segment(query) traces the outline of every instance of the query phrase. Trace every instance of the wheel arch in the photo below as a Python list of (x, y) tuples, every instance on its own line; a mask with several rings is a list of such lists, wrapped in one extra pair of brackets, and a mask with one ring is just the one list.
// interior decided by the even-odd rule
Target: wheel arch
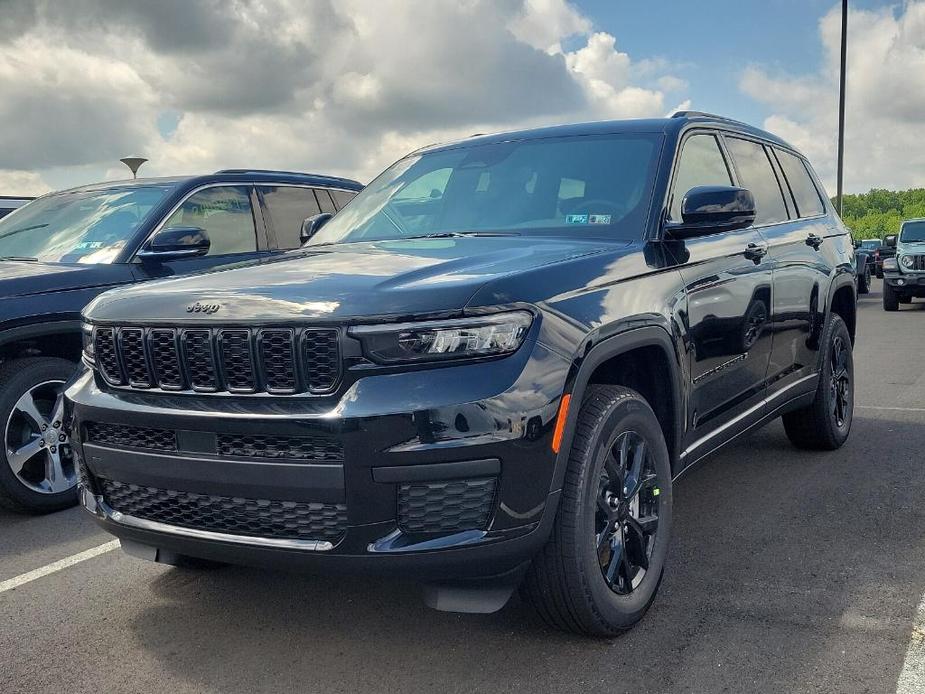
[(627, 386), (641, 393), (656, 413), (666, 440), (673, 470), (677, 472), (684, 417), (683, 369), (675, 341), (666, 329), (658, 326), (647, 326), (628, 330), (603, 340), (589, 350), (580, 361), (570, 389), (565, 389), (571, 398), (560, 447), (557, 454), (553, 490), (561, 489), (563, 482), (582, 400), (589, 383), (602, 383)]
[(839, 315), (846, 324), (852, 343), (855, 343), (857, 318), (857, 303), (856, 284), (849, 275), (841, 275), (844, 279), (832, 283), (828, 304), (828, 311), (827, 320), (832, 313)]
[(80, 320), (58, 320), (47, 323), (24, 325), (6, 329), (0, 332), (0, 360), (6, 361), (11, 359), (29, 356), (53, 356), (75, 361), (79, 359), (82, 344)]

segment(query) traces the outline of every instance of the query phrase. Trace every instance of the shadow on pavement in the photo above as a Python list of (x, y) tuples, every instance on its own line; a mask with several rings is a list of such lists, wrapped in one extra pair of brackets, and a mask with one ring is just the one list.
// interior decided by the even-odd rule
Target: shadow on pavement
[(518, 598), (495, 616), (439, 614), (423, 607), (414, 586), (375, 578), (316, 578), (231, 567), (201, 574), (167, 570), (149, 585), (157, 600), (132, 621), (130, 639), (168, 671), (201, 688), (234, 692), (288, 689), (323, 692), (388, 691), (563, 691), (704, 692), (895, 691), (916, 608), (925, 587), (925, 577), (918, 572), (925, 533), (925, 467), (908, 441), (922, 441), (921, 424), (856, 417), (852, 439), (836, 453), (795, 452), (777, 422), (701, 464), (677, 483), (674, 544), (662, 590), (645, 621), (628, 635), (610, 642), (589, 640), (548, 630)]

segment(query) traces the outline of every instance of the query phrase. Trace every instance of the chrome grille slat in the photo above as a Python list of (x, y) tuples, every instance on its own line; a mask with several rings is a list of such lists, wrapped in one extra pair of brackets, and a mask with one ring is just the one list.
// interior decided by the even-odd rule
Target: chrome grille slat
[(93, 335), (98, 369), (109, 385), (177, 392), (185, 391), (208, 392), (291, 394), (303, 393), (321, 395), (334, 392), (341, 379), (340, 332), (334, 328), (269, 327), (256, 329), (225, 326), (212, 328), (134, 327), (98, 326)]

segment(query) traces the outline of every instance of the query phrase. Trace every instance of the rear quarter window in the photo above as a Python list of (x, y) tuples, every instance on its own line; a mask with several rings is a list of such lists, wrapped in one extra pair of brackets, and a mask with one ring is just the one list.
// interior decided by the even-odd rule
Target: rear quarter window
[(796, 204), (799, 217), (803, 218), (824, 214), (825, 208), (818, 191), (807, 169), (804, 161), (798, 157), (785, 151), (776, 148), (776, 154), (791, 191)]

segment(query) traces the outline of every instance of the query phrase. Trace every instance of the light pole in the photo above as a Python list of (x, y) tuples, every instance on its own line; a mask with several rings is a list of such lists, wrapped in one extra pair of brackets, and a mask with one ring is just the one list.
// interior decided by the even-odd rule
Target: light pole
[(837, 210), (840, 216), (842, 214), (843, 190), (844, 144), (845, 110), (846, 78), (846, 57), (848, 10), (848, 0), (842, 0), (841, 33), (840, 78), (839, 103), (838, 143), (837, 166)]
[(119, 160), (130, 169), (133, 175), (133, 179), (137, 178), (137, 172), (141, 165), (148, 161), (148, 159), (141, 157), (126, 157)]

